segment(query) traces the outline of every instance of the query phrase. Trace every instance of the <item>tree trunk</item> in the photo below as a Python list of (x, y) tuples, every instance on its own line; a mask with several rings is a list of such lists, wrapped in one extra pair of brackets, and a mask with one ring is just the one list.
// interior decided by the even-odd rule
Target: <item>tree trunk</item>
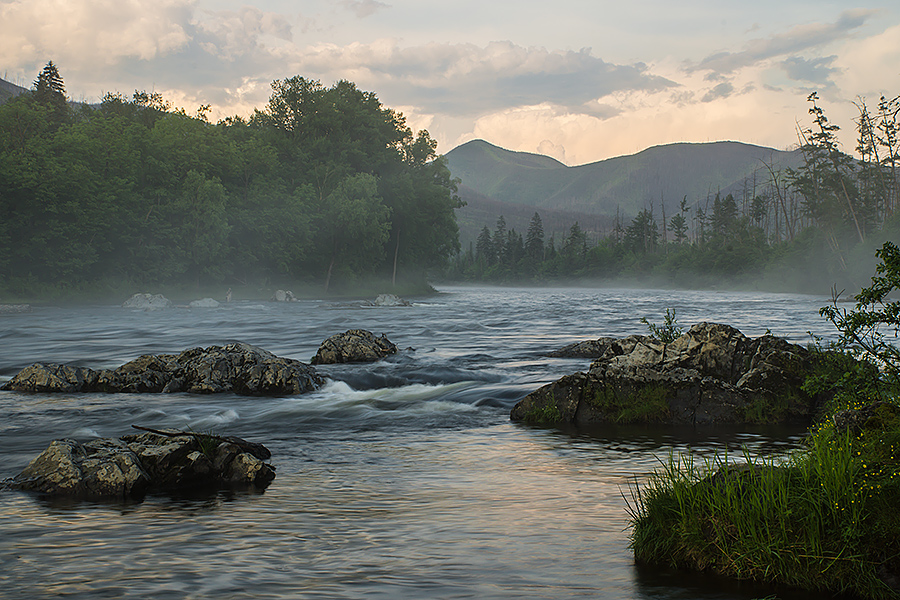
[(398, 227), (397, 231), (395, 249), (393, 260), (392, 283), (392, 287), (396, 288), (396, 280), (398, 259), (400, 240), (400, 228)]

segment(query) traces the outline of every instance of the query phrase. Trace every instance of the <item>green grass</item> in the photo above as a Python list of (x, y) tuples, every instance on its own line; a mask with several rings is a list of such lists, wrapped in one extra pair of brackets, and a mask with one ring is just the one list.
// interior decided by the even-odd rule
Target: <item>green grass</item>
[(709, 570), (731, 577), (778, 583), (813, 590), (848, 592), (867, 598), (899, 598), (900, 593), (886, 585), (884, 574), (900, 574), (900, 471), (900, 408), (885, 405), (877, 409), (861, 430), (836, 429), (833, 419), (825, 419), (811, 434), (804, 449), (776, 459), (756, 459), (745, 452), (737, 463), (725, 454), (699, 461), (693, 454), (671, 455), (642, 487), (634, 486), (629, 509), (632, 525), (631, 544), (637, 560), (697, 570)]

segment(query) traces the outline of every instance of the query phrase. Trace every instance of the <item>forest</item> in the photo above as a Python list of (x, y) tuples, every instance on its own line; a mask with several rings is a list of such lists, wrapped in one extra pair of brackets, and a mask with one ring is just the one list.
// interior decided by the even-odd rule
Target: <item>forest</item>
[(884, 241), (900, 238), (900, 218), (897, 214), (900, 168), (900, 97), (882, 98), (871, 110), (863, 99), (857, 100), (855, 156), (844, 153), (836, 137), (840, 127), (828, 120), (815, 92), (808, 97), (811, 124), (797, 128), (803, 163), (787, 170), (764, 165), (765, 178), (746, 182), (741, 191), (682, 199), (675, 208), (651, 201), (634, 216), (617, 216), (613, 230), (592, 239), (575, 221), (565, 234), (546, 237), (538, 211), (524, 234), (508, 227), (502, 215), (484, 226), (476, 241), (460, 249), (455, 211), (462, 206), (454, 179), (428, 131), (413, 132), (399, 113), (383, 106), (375, 95), (342, 80), (329, 87), (299, 76), (273, 82), (269, 103), (246, 118), (233, 116), (211, 124), (207, 105), (188, 115), (155, 93), (107, 94), (97, 106), (68, 102), (63, 78), (51, 61), (38, 75), (32, 89), (0, 105), (0, 298), (102, 297), (141, 291), (168, 290), (186, 295), (234, 288), (252, 296), (279, 287), (298, 287), (311, 295), (379, 291), (412, 292), (430, 289), (426, 280), (529, 284), (595, 282), (685, 287), (736, 287), (820, 293), (832, 287), (859, 289), (874, 266), (874, 250)]
[(897, 118), (900, 111), (900, 97), (882, 97), (872, 111), (861, 98), (857, 102), (855, 157), (843, 152), (837, 140), (839, 126), (829, 121), (815, 92), (808, 97), (811, 125), (798, 128), (798, 144), (804, 159), (798, 168), (779, 169), (765, 163), (763, 180), (747, 181), (739, 193), (713, 194), (705, 198), (682, 198), (674, 211), (651, 201), (629, 221), (618, 216), (611, 232), (592, 241), (576, 221), (560, 238), (546, 237), (539, 211), (535, 212), (525, 234), (509, 228), (501, 214), (494, 223), (484, 225), (476, 241), (454, 258), (444, 275), (451, 280), (515, 283), (597, 281), (684, 287), (736, 287), (805, 292), (826, 292), (834, 285), (856, 291), (868, 282), (861, 274), (872, 273), (874, 252), (883, 241), (900, 239), (900, 217), (897, 213), (900, 190), (900, 142)]
[(85, 297), (169, 289), (190, 293), (223, 289), (262, 290), (298, 284), (328, 295), (368, 284), (414, 289), (424, 286), (426, 270), (441, 266), (460, 249), (454, 210), (460, 205), (454, 182), (428, 131), (413, 132), (399, 113), (383, 106), (374, 94), (343, 80), (330, 87), (299, 76), (273, 82), (269, 103), (248, 118), (230, 117), (213, 124), (208, 119), (209, 106), (201, 106), (194, 115), (172, 107), (160, 94), (137, 91), (132, 97), (108, 93), (97, 106), (69, 103), (62, 76), (52, 61), (39, 73), (32, 89), (0, 105), (0, 296), (8, 298)]

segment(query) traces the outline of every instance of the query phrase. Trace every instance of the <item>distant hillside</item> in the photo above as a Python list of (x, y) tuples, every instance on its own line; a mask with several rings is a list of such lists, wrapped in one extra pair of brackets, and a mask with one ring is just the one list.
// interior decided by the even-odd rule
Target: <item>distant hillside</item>
[[(617, 210), (625, 217), (632, 217), (640, 210), (653, 204), (658, 209), (662, 198), (671, 214), (685, 195), (692, 205), (719, 191), (726, 193), (764, 185), (769, 177), (764, 162), (777, 168), (798, 165), (801, 157), (798, 151), (788, 152), (738, 142), (678, 143), (652, 147), (633, 155), (618, 157), (575, 167), (568, 167), (550, 157), (506, 150), (476, 139), (454, 149), (446, 154), (451, 172), (472, 192), (500, 203), (500, 207), (511, 205), (541, 211), (549, 209), (561, 213), (615, 217)], [(463, 218), (465, 207), (457, 213)]]
[(17, 96), (26, 91), (26, 89), (7, 81), (0, 79), (0, 104), (2, 104), (11, 98)]

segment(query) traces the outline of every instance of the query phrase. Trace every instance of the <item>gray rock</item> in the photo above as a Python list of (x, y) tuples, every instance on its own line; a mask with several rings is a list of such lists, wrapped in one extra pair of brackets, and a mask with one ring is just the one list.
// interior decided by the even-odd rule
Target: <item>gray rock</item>
[(230, 487), (248, 487), (265, 488), (275, 477), (274, 468), (242, 448), (242, 444), (255, 445), (236, 438), (219, 438), (202, 434), (169, 436), (149, 432), (137, 435), (126, 435), (119, 439), (100, 439), (82, 444), (74, 440), (56, 440), (9, 483), (13, 488), (55, 496), (63, 496), (81, 499), (138, 499), (151, 490), (178, 491), (201, 488)]
[(411, 306), (411, 303), (393, 294), (379, 294), (372, 303), (373, 306), (388, 307)]
[(101, 439), (82, 444), (73, 439), (55, 440), (20, 473), (10, 483), (13, 488), (53, 495), (77, 498), (112, 498), (123, 499), (142, 496), (150, 484), (150, 479), (134, 452), (121, 440)]
[(161, 294), (137, 293), (123, 303), (123, 308), (132, 308), (146, 310), (158, 310), (172, 307), (172, 302)]
[(728, 325), (700, 323), (668, 345), (645, 336), (633, 336), (619, 340), (601, 338), (588, 347), (600, 354), (587, 371), (564, 377), (529, 394), (512, 409), (510, 419), (551, 425), (576, 424), (655, 422), (701, 425), (806, 421), (811, 418), (815, 403), (800, 388), (811, 367), (809, 351), (779, 338), (766, 336), (751, 340)]
[(7, 314), (24, 313), (31, 312), (31, 306), (27, 304), (0, 304), (0, 314)]
[(298, 300), (291, 291), (287, 291), (278, 289), (272, 296), (271, 301), (276, 302), (294, 302)]
[(330, 364), (356, 362), (374, 362), (397, 352), (397, 347), (383, 335), (379, 338), (369, 331), (357, 329), (334, 335), (325, 340), (320, 346), (316, 355), (311, 359), (311, 364)]
[(189, 308), (218, 308), (221, 304), (213, 298), (203, 298), (203, 299), (191, 301), (189, 304)]
[(317, 389), (324, 381), (311, 366), (296, 360), (279, 357), (255, 346), (239, 343), (190, 349), (179, 354), (144, 355), (113, 370), (94, 371), (86, 368), (38, 363), (22, 370), (0, 389), (29, 392), (105, 392), (150, 393), (171, 392), (208, 393), (231, 392), (244, 395), (293, 395)]

